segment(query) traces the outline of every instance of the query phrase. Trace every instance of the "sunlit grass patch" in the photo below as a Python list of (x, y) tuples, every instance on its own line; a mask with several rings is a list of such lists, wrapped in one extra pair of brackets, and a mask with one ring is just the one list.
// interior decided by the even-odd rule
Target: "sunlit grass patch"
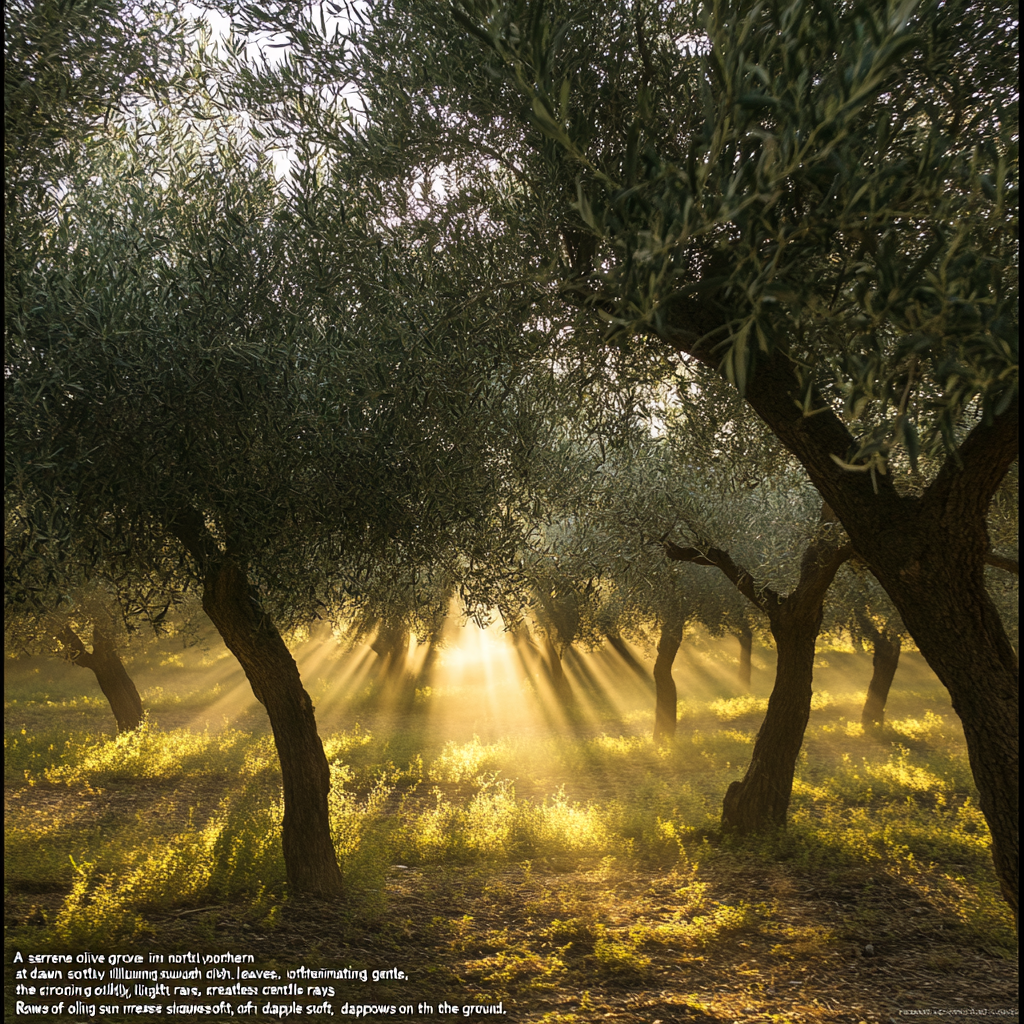
[(837, 938), (835, 930), (828, 926), (816, 923), (799, 923), (779, 928), (773, 937), (779, 940), (771, 949), (772, 955), (801, 961), (809, 956), (813, 956), (835, 945)]
[[(740, 696), (716, 699), (707, 704), (708, 710), (724, 723), (741, 717), (754, 714), (763, 715), (767, 710), (769, 698), (748, 694)], [(833, 705), (835, 701), (829, 691), (814, 691), (811, 698), (811, 711), (817, 711)]]
[(589, 947), (593, 945), (600, 933), (599, 925), (594, 914), (585, 917), (573, 916), (566, 919), (556, 918), (543, 930), (542, 934), (557, 944)]
[(210, 883), (218, 831), (215, 827), (200, 834), (186, 834), (168, 845), (164, 842), (151, 848), (131, 851), (116, 867), (103, 875), (93, 862), (74, 863), (75, 873), (70, 894), (64, 901), (55, 919), (54, 930), (58, 938), (69, 945), (88, 945), (133, 938), (145, 927), (141, 913), (146, 910), (163, 908), (170, 903), (188, 902), (205, 893)]
[(149, 837), (142, 822), (106, 837), (103, 846), (86, 853), (65, 855), (70, 867), (70, 891), (52, 922), (56, 937), (70, 946), (97, 944), (132, 938), (148, 928), (143, 917), (146, 912), (222, 898), (254, 897), (284, 884), (284, 867), (278, 838), (283, 808), (278, 801), (269, 800), (263, 788), (252, 784), (224, 798), (216, 812), (203, 824), (192, 824), (172, 836)]
[(932, 741), (944, 738), (944, 734), (948, 731), (948, 726), (944, 717), (938, 715), (929, 709), (920, 717), (888, 718), (886, 724), (889, 729), (905, 739), (916, 741)]
[(613, 840), (607, 825), (603, 809), (593, 804), (579, 804), (568, 800), (560, 790), (540, 807), (539, 839), (541, 847), (554, 851), (566, 851), (574, 853), (595, 855), (612, 852)]
[(520, 989), (545, 990), (557, 987), (566, 971), (566, 964), (559, 955), (536, 952), (528, 948), (513, 948), (467, 962), (462, 969), (466, 978), (500, 994), (506, 992), (509, 986), (514, 985)]
[[(818, 695), (796, 776), (788, 829), (740, 842), (718, 836), (723, 793), (746, 770), (767, 700), (762, 694), (726, 698), (722, 687), (704, 699), (686, 697), (675, 742), (658, 746), (649, 737), (652, 707), (560, 734), (535, 729), (502, 733), (490, 722), (463, 714), (457, 729), (438, 722), (438, 708), (465, 706), (466, 686), (445, 705), (430, 693), (397, 720), (381, 714), (338, 715), (346, 731), (321, 733), (332, 774), (330, 825), (346, 883), (346, 906), (370, 907), (381, 921), (420, 879), (472, 877), (487, 903), (478, 925), (467, 925), (464, 950), (453, 930), (449, 948), (478, 958), (463, 976), (501, 991), (565, 983), (565, 971), (589, 971), (613, 986), (673, 957), (698, 959), (711, 949), (729, 950), (745, 929), (773, 931), (767, 915), (736, 900), (734, 878), (750, 867), (760, 886), (778, 878), (867, 879), (918, 899), (940, 928), (1005, 955), (1013, 936), (992, 873), (988, 829), (977, 807), (961, 736), (936, 695), (895, 700), (891, 729), (863, 737), (858, 723), (863, 691), (844, 693), (838, 684)], [(7, 819), (8, 878), (51, 884), (47, 935), (89, 946), (108, 936), (136, 934), (169, 908), (229, 901), (247, 906), (287, 889), (280, 846), (281, 807), (277, 755), (268, 732), (163, 730), (151, 725), (134, 735), (115, 739), (94, 729), (15, 729), (6, 734), (8, 782), (20, 792)], [(528, 938), (492, 926), (496, 913), (531, 916)], [(789, 952), (827, 936), (795, 923)], [(530, 864), (544, 883), (500, 888), (490, 880), (529, 876)], [(834, 934), (846, 939), (869, 920), (858, 910)], [(675, 878), (673, 882), (637, 892), (637, 877)]]
[(744, 695), (730, 698), (723, 698), (712, 701), (708, 704), (708, 709), (721, 721), (732, 721), (743, 716), (753, 714), (764, 714), (768, 705), (768, 698), (751, 695)]
[[(172, 687), (156, 684), (141, 688), (139, 692), (143, 705), (151, 710), (177, 708), (199, 708), (209, 704), (224, 695), (224, 686), (221, 682), (210, 683), (198, 678), (180, 681)], [(184, 667), (178, 654), (172, 660), (160, 662), (161, 666)]]
[(463, 743), (448, 741), (441, 752), (430, 764), (428, 774), (432, 781), (452, 783), (470, 782), (479, 777), (485, 772), (498, 770), (506, 759), (497, 744), (482, 744), (475, 734), (471, 741)]
[(846, 803), (869, 803), (879, 800), (902, 800), (908, 797), (923, 799), (940, 806), (959, 793), (970, 793), (974, 789), (968, 766), (960, 759), (938, 752), (925, 756), (914, 754), (903, 746), (888, 751), (884, 759), (863, 757), (856, 763), (849, 753), (843, 753), (830, 776), (820, 780), (823, 792)]
[(506, 780), (485, 786), (471, 800), (466, 809), (465, 825), (467, 846), (473, 851), (483, 856), (513, 859), (531, 855), (537, 847), (538, 824), (535, 809), (525, 801), (517, 801), (513, 785)]
[(199, 732), (185, 728), (164, 731), (145, 722), (138, 729), (111, 737), (101, 734), (54, 729), (29, 735), (24, 729), (20, 735), (5, 736), (5, 772), (8, 780), (45, 781), (52, 784), (95, 785), (121, 781), (129, 783), (142, 779), (170, 779), (182, 776), (247, 775), (276, 770), (277, 762), (272, 739), (231, 729)]
[(640, 948), (643, 938), (630, 932), (623, 935), (612, 933), (602, 926), (598, 926), (598, 933), (593, 945), (593, 956), (605, 971), (615, 974), (623, 973), (635, 977), (644, 977), (651, 968), (651, 958), (642, 952)]
[(165, 731), (152, 728), (145, 722), (137, 729), (111, 738), (69, 737), (60, 756), (60, 762), (42, 770), (42, 775), (49, 783), (92, 784), (153, 778), (171, 778), (182, 775), (214, 774), (229, 771), (250, 773), (273, 768), (273, 762), (266, 756), (267, 739), (255, 739), (249, 734), (231, 730), (214, 733), (180, 729)]
[(369, 746), (375, 742), (373, 734), (363, 729), (357, 723), (352, 730), (341, 732), (336, 732), (327, 737), (323, 741), (325, 755), (328, 761), (334, 761), (349, 756), (355, 751)]
[(45, 770), (52, 768), (60, 763), (70, 749), (102, 741), (107, 738), (58, 727), (40, 731), (21, 729), (19, 734), (4, 733), (4, 762), (5, 780), (10, 783), (27, 782), (31, 783), (37, 780)]
[(971, 801), (948, 807), (931, 807), (906, 799), (849, 806), (830, 798), (796, 802), (787, 829), (757, 837), (734, 840), (704, 859), (711, 864), (753, 854), (763, 864), (782, 864), (807, 874), (825, 878), (860, 877), (896, 884), (918, 895), (921, 905), (941, 913), (948, 929), (950, 918), (958, 920), (966, 941), (980, 942), (1001, 956), (1016, 947), (1012, 916), (1000, 897), (992, 870), (989, 831), (981, 813)]
[(705, 949), (721, 941), (727, 936), (751, 926), (756, 918), (747, 904), (736, 905), (716, 904), (706, 912), (687, 916), (685, 911), (677, 911), (671, 921), (650, 925), (635, 926), (633, 930), (634, 941), (700, 949)]

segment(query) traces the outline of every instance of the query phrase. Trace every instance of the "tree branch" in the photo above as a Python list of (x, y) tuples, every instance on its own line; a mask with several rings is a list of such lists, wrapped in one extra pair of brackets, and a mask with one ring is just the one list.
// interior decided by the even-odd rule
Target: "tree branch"
[(1018, 559), (1013, 559), (999, 555), (990, 550), (984, 556), (985, 563), (1001, 569), (1011, 574), (1019, 576), (1019, 563)]
[(862, 633), (873, 643), (878, 643), (882, 636), (881, 632), (863, 609), (857, 609), (855, 613), (855, 618)]
[[(907, 500), (898, 495), (891, 475), (877, 475), (873, 482), (867, 473), (850, 472), (835, 461), (847, 459), (855, 439), (816, 387), (810, 388), (811, 415), (804, 415), (806, 386), (797, 377), (794, 365), (785, 350), (778, 346), (768, 355), (757, 351), (743, 397), (787, 449), (801, 462), (824, 500), (838, 512), (848, 530), (854, 525), (849, 513), (854, 512), (861, 523), (867, 519), (869, 532), (879, 533), (900, 517)], [(730, 321), (709, 296), (705, 302), (688, 296), (665, 305), (667, 325), (658, 336), (677, 353), (686, 353), (721, 374), (721, 363), (708, 341), (728, 334)]]
[(202, 516), (193, 506), (187, 506), (176, 513), (168, 523), (168, 529), (183, 545), (197, 563), (204, 574), (208, 571), (209, 566), (222, 556), (209, 532)]
[(849, 543), (830, 548), (813, 544), (807, 550), (802, 563), (800, 579), (797, 587), (789, 597), (802, 602), (811, 602), (819, 605), (824, 599), (825, 594), (842, 564), (854, 555), (853, 546)]
[[(798, 585), (790, 597), (804, 601), (820, 602), (842, 564), (855, 555), (852, 544), (839, 542), (836, 537), (827, 535), (815, 539), (809, 544), (803, 555)], [(837, 517), (827, 502), (823, 502), (820, 515), (820, 523), (837, 523)]]
[(950, 507), (950, 503), (967, 514), (984, 515), (1001, 481), (1018, 455), (1019, 447), (1019, 400), (1016, 396), (1007, 409), (989, 422), (977, 423), (957, 450), (957, 457), (948, 457), (934, 481), (926, 490), (923, 500), (928, 504), (935, 503), (944, 508)]
[(57, 635), (57, 639), (65, 648), (65, 658), (73, 664), (79, 667), (92, 668), (94, 659), (92, 654), (86, 650), (84, 643), (73, 629), (69, 625), (65, 625)]
[(776, 592), (768, 588), (759, 591), (755, 588), (753, 579), (747, 571), (736, 564), (728, 553), (719, 549), (712, 547), (702, 551), (694, 547), (682, 548), (670, 541), (663, 541), (664, 549), (669, 558), (676, 561), (687, 561), (695, 564), (715, 567), (719, 568), (744, 596), (760, 610), (768, 614), (770, 604), (780, 604), (781, 600)]

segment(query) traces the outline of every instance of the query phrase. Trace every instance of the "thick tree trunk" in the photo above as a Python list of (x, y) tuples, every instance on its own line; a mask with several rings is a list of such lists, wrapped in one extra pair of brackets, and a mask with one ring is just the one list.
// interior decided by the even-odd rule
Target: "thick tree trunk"
[(751, 761), (744, 779), (730, 784), (724, 801), (722, 823), (724, 829), (745, 833), (785, 825), (795, 770), (810, 712), (815, 644), (821, 619), (819, 602), (817, 613), (808, 615), (805, 610), (780, 609), (771, 616), (771, 626), (777, 649), (776, 679), (764, 721), (756, 739)]
[[(816, 488), (843, 524), (858, 554), (865, 559), (895, 605), (922, 654), (948, 690), (962, 723), (981, 804), (993, 837), (993, 856), (1003, 893), (1017, 919), (1019, 871), (1018, 664), (1008, 638), (981, 581), (989, 546), (985, 520), (990, 500), (1019, 452), (1019, 398), (1015, 395), (1001, 412), (981, 418), (921, 495), (900, 495), (891, 475), (849, 471), (847, 463), (858, 442), (821, 393), (811, 388), (783, 345), (759, 361), (744, 390), (747, 401), (781, 441), (803, 464)], [(708, 298), (681, 297), (665, 309), (667, 326), (660, 334), (673, 351), (685, 351), (720, 372), (721, 357), (704, 339), (728, 326), (732, 311)], [(806, 416), (809, 402), (815, 413)]]
[(680, 619), (670, 617), (662, 625), (653, 675), (655, 680), (656, 698), (655, 720), (653, 738), (656, 743), (670, 742), (674, 737), (677, 727), (677, 693), (676, 686), (672, 673), (672, 666), (682, 641), (683, 628)]
[(328, 804), (330, 771), (316, 725), (313, 705), (302, 684), (298, 668), (276, 627), (266, 613), (243, 568), (221, 550), (210, 535), (200, 514), (187, 508), (170, 527), (200, 564), (203, 574), (203, 608), (242, 667), (255, 695), (267, 710), (281, 767), (284, 804), (282, 843), (288, 883), (292, 892), (323, 896), (340, 895), (344, 884), (331, 837)]
[(738, 636), (740, 648), (738, 671), (738, 680), (745, 689), (750, 690), (752, 682), (752, 656), (753, 634), (751, 627), (747, 624), (742, 624)]
[(883, 631), (876, 631), (873, 637), (873, 672), (861, 718), (862, 726), (865, 730), (881, 728), (884, 723), (884, 713), (887, 699), (899, 661), (902, 644), (901, 638), (890, 639)]
[(208, 574), (202, 604), (227, 646), (239, 661), (255, 694), (267, 709), (281, 766), (284, 801), (282, 837), (285, 864), (290, 887), (297, 892), (324, 895), (341, 893), (342, 879), (330, 833), (328, 806), (330, 771), (317, 730), (312, 702), (302, 685), (297, 666), (275, 626), (265, 614), (243, 572), (226, 560)]
[(978, 552), (972, 564), (957, 551), (945, 549), (940, 541), (928, 545), (928, 557), (891, 572), (877, 573), (919, 649), (949, 691), (954, 709), (961, 720), (980, 805), (993, 836), (993, 858), (1003, 894), (1017, 919), (1019, 868), (1019, 773), (1018, 662), (997, 612), (984, 587), (982, 552)]
[(766, 360), (748, 385), (747, 399), (785, 445), (800, 459), (820, 493), (842, 522), (858, 554), (865, 559), (897, 609), (922, 655), (948, 690), (963, 726), (974, 779), (993, 839), (993, 858), (1003, 893), (1017, 920), (1019, 873), (1019, 700), (1017, 659), (983, 581), (985, 561), (990, 548), (985, 518), (993, 495), (1019, 451), (1019, 400), (1015, 397), (1003, 412), (980, 420), (921, 495), (899, 495), (891, 477), (852, 473), (842, 467), (854, 442), (848, 430), (819, 394), (812, 395), (816, 415), (804, 416), (794, 404), (802, 389), (784, 352)]
[[(714, 548), (682, 548), (669, 541), (664, 547), (671, 559), (718, 567), (754, 606), (768, 615), (777, 648), (776, 680), (764, 722), (755, 742), (751, 763), (743, 780), (730, 784), (723, 804), (722, 829), (743, 833), (785, 824), (796, 763), (809, 717), (815, 643), (822, 619), (824, 597), (839, 567), (853, 553), (849, 545), (839, 543), (834, 534), (825, 531), (804, 550), (797, 587), (785, 598), (769, 588), (757, 588), (748, 572), (736, 564), (727, 552)], [(827, 504), (822, 504), (821, 525), (836, 521)]]
[(89, 669), (95, 674), (97, 681), (113, 712), (119, 733), (134, 730), (143, 722), (143, 710), (141, 699), (136, 687), (119, 656), (111, 639), (101, 628), (93, 626), (93, 652), (87, 652), (82, 641), (69, 626), (65, 626), (58, 638), (65, 648), (67, 659), (77, 666)]

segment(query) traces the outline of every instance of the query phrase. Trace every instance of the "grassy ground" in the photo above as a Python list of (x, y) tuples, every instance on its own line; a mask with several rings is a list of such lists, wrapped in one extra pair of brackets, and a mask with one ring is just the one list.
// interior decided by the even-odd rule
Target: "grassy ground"
[[(863, 736), (858, 723), (869, 658), (832, 651), (819, 658), (814, 706), (786, 831), (746, 842), (719, 841), (715, 829), (724, 788), (745, 769), (770, 687), (770, 654), (763, 651), (751, 693), (739, 693), (730, 680), (729, 651), (695, 650), (679, 662), (680, 730), (675, 746), (658, 749), (649, 741), (651, 695), (600, 655), (574, 665), (582, 711), (571, 730), (511, 661), (501, 669), (455, 652), (402, 712), (381, 708), (361, 654), (339, 659), (309, 644), (299, 654), (333, 769), (332, 824), (349, 891), (338, 906), (288, 898), (279, 846), (279, 777), (268, 727), (235, 670), (217, 649), (134, 665), (151, 720), (139, 733), (115, 739), (91, 675), (50, 661), (8, 662), (5, 716), (5, 955), (47, 952), (250, 952), (261, 968), (366, 968), (369, 980), (333, 982), (335, 1016), (344, 1002), (429, 1005), (438, 1012), (366, 1017), (434, 1021), (443, 1005), (501, 1007), (510, 1021), (888, 1021), (923, 1012), (1016, 1011), (1016, 942), (991, 869), (987, 828), (977, 806), (961, 732), (944, 691), (916, 655), (905, 656), (890, 701), (888, 726), (881, 736)], [(372, 981), (372, 970), (403, 970), (409, 979)], [(5, 979), (8, 1016), (16, 1015), (11, 967)]]

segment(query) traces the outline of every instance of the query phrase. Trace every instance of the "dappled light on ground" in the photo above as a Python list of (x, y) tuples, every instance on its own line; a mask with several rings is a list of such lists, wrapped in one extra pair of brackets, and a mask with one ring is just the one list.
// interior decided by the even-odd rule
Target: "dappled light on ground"
[[(707, 642), (676, 662), (680, 724), (674, 744), (653, 744), (653, 684), (609, 649), (564, 658), (573, 704), (565, 708), (550, 691), (540, 650), (495, 631), (455, 625), (434, 650), (410, 641), (402, 680), (382, 679), (379, 657), (365, 644), (347, 652), (320, 638), (294, 644), (295, 656), (314, 703), (332, 777), (330, 825), (348, 888), (346, 908), (321, 921), (319, 955), (343, 956), (378, 941), (410, 954), (429, 945), (440, 992), (454, 984), (523, 1009), (518, 1019), (583, 1022), (636, 1006), (633, 1019), (817, 1019), (842, 977), (865, 1020), (885, 1020), (909, 971), (927, 979), (932, 996), (954, 975), (999, 1000), (1010, 988), (1013, 929), (991, 872), (989, 833), (977, 803), (960, 727), (945, 692), (916, 655), (904, 656), (882, 730), (865, 735), (859, 723), (871, 658), (851, 652), (828, 652), (819, 658), (812, 709), (786, 831), (740, 841), (717, 835), (723, 793), (746, 769), (770, 693), (772, 653), (756, 649), (753, 687), (739, 686), (729, 659), (734, 644)], [(151, 717), (142, 730), (116, 737), (84, 671), (48, 679), (32, 665), (9, 672), (6, 711), (6, 855), (10, 936), (81, 947), (145, 946), (154, 934), (190, 945), (221, 935), (269, 957), (304, 951), (309, 922), (291, 930), (279, 833), (282, 811), (279, 766), (265, 714), (231, 660), (212, 648), (163, 664), (133, 666)], [(892, 984), (861, 955), (869, 935), (894, 973)]]

